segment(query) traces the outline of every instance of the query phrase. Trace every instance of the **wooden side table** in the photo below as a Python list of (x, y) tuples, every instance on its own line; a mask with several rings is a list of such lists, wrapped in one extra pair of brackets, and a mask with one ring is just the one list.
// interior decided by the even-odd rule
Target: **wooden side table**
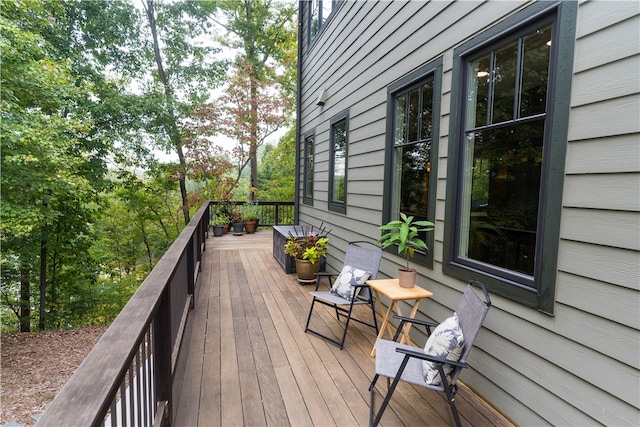
[[(380, 293), (391, 300), (388, 308), (386, 312), (383, 316), (383, 321), (377, 338), (382, 338), (386, 329), (392, 339), (393, 333), (389, 328), (390, 325), (389, 320), (394, 309), (398, 315), (403, 316), (398, 302), (410, 300), (415, 300), (414, 304), (409, 317), (413, 319), (417, 312), (422, 299), (434, 296), (432, 292), (418, 286), (411, 288), (404, 288), (399, 286), (398, 279), (391, 279), (369, 280), (365, 283), (370, 286), (374, 293), (376, 300), (380, 303)], [(401, 343), (409, 343), (409, 331), (412, 325), (409, 323), (405, 325), (401, 334)], [(370, 357), (375, 356), (376, 348), (375, 343)]]

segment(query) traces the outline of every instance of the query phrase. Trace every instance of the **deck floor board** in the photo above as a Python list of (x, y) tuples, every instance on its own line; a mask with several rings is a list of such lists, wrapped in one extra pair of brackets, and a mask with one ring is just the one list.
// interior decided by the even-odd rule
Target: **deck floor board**
[[(375, 339), (374, 330), (358, 323), (351, 323), (343, 351), (312, 334), (303, 333), (314, 287), (299, 285), (294, 274), (286, 274), (272, 255), (272, 231), (260, 230), (253, 235), (212, 237), (207, 240), (202, 269), (195, 296), (195, 310), (190, 313), (182, 351), (185, 362), (176, 388), (178, 403), (173, 415), (174, 425), (188, 427), (221, 426), (340, 426), (367, 425), (369, 413), (369, 385), (375, 369), (375, 359), (369, 355)], [(382, 426), (453, 425), (453, 420), (443, 394), (401, 383), (381, 421)], [(511, 425), (507, 420), (463, 385), (456, 401), (464, 425)], [(311, 324), (318, 330), (338, 336), (342, 332), (333, 310), (321, 305), (314, 313)], [(367, 307), (357, 307), (356, 315), (370, 321), (371, 314)], [(381, 391), (386, 390), (386, 381), (380, 380), (376, 388)], [(377, 406), (383, 400), (379, 394), (375, 397)], [(322, 289), (329, 288), (326, 282), (321, 284)]]

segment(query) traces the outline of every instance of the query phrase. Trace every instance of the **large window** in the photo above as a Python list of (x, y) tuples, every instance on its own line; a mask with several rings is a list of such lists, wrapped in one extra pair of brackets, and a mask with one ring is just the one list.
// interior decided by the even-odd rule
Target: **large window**
[[(565, 33), (573, 31), (571, 6), (536, 4), (454, 51), (454, 69), (458, 76), (457, 119), (452, 121), (450, 155), (455, 163), (454, 178), (450, 180), (447, 191), (448, 232), (445, 237), (448, 259), (447, 272), (467, 279), (476, 278), (490, 285), (494, 291), (547, 312), (552, 312), (563, 173), (572, 64), (573, 36), (567, 38)], [(569, 61), (560, 67), (559, 61)]]
[(314, 142), (315, 138), (313, 133), (307, 133), (304, 138), (304, 170), (303, 193), (303, 202), (306, 204), (313, 204), (314, 169)]
[[(438, 59), (388, 87), (388, 104), (386, 180), (384, 222), (394, 219), (398, 219), (401, 212), (421, 220), (435, 221), (435, 183), (439, 126), (442, 59)], [(416, 253), (413, 261), (432, 266), (433, 254), (432, 250), (427, 253)], [(431, 250), (434, 242), (433, 232), (424, 234), (423, 238)]]
[(347, 178), (348, 140), (348, 113), (344, 112), (337, 116), (331, 120), (330, 145), (329, 195), (329, 209), (341, 213), (346, 213)]
[(310, 0), (308, 3), (309, 17), (308, 38), (310, 44), (326, 23), (332, 11), (337, 8), (337, 6), (341, 0)]

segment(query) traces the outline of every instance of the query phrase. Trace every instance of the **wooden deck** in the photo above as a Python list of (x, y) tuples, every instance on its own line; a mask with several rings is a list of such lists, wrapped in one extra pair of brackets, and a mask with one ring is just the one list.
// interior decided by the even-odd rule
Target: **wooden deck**
[[(178, 397), (178, 408), (173, 414), (175, 426), (359, 426), (368, 424), (369, 408), (369, 384), (374, 372), (375, 359), (369, 356), (376, 336), (372, 330), (356, 323), (351, 325), (343, 351), (311, 334), (303, 333), (311, 298), (308, 293), (312, 287), (299, 285), (294, 274), (287, 275), (272, 256), (272, 230), (261, 230), (253, 235), (210, 237), (207, 242), (202, 278), (197, 288), (195, 306), (187, 325), (183, 358), (185, 362), (178, 369), (184, 373), (180, 384), (175, 384)], [(383, 426), (454, 425), (450, 410), (442, 394), (418, 387), (400, 384), (381, 422)], [(512, 425), (464, 386), (456, 400), (464, 425)], [(335, 324), (334, 314), (324, 307), (319, 307), (320, 317), (313, 317), (316, 328), (333, 329)], [(386, 390), (386, 381), (380, 380), (377, 387)], [(376, 402), (378, 406), (382, 399), (378, 394)]]

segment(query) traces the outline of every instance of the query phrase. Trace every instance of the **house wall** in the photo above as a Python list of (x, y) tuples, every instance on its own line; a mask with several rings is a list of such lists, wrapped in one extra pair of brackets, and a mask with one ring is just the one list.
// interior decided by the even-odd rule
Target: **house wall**
[[(471, 369), (464, 371), (462, 380), (519, 425), (640, 425), (640, 93), (640, 4), (636, 1), (616, 2), (586, 1), (579, 4), (560, 234), (554, 317), (496, 295), (470, 358)], [(433, 269), (419, 267), (418, 283), (434, 292), (434, 298), (422, 303), (420, 316), (440, 321), (454, 310), (465, 284), (442, 272), (453, 49), (526, 6), (531, 2), (351, 1), (342, 3), (310, 47), (303, 27), (299, 124), (301, 133), (315, 131), (314, 186), (313, 206), (303, 204), (300, 190), (300, 222), (313, 225), (326, 224), (330, 230), (329, 269), (339, 268), (347, 241), (366, 239), (373, 241), (379, 237), (383, 205), (387, 86), (436, 58), (443, 57), (436, 221)], [(344, 110), (349, 110), (347, 214), (328, 211), (329, 120)], [(394, 277), (401, 258), (386, 251), (378, 277)], [(330, 96), (323, 107), (315, 105), (319, 93), (324, 87)], [(422, 346), (426, 337), (416, 334), (413, 339)]]

